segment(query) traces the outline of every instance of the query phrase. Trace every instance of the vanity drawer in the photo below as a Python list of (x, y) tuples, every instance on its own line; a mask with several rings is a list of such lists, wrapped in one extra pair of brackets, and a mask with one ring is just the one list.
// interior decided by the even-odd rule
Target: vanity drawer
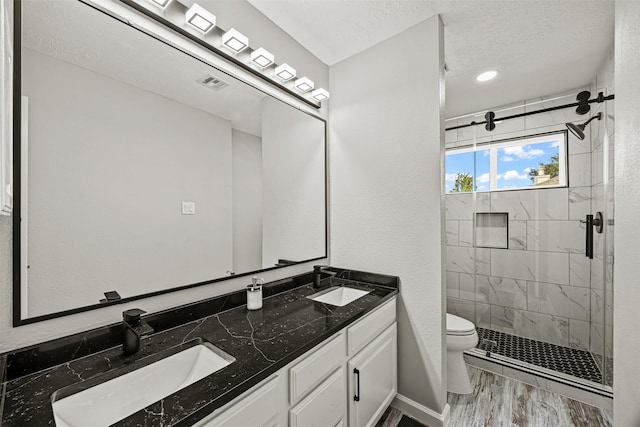
[(336, 367), (342, 363), (346, 354), (346, 339), (344, 333), (340, 333), (330, 340), (299, 363), (292, 367), (289, 372), (290, 388), (290, 401), (292, 405), (307, 394), (311, 390), (325, 379)]
[(370, 342), (396, 320), (396, 298), (394, 298), (363, 318), (354, 325), (347, 329), (348, 349), (348, 355), (353, 356), (361, 349)]

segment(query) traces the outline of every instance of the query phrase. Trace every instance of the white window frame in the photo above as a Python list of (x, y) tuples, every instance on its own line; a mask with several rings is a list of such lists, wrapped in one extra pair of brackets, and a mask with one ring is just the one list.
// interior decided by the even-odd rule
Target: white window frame
[[(567, 131), (560, 131), (541, 134), (488, 142), (475, 145), (457, 148), (450, 148), (445, 151), (445, 163), (446, 161), (446, 155), (483, 151), (489, 149), (489, 190), (476, 190), (476, 175), (475, 166), (472, 172), (473, 176), (474, 188), (473, 192), (490, 192), (499, 191), (530, 190), (546, 188), (555, 188), (568, 187), (567, 146)], [(498, 167), (498, 150), (500, 149), (518, 146), (535, 145), (535, 144), (552, 142), (557, 139), (559, 146), (559, 169), (558, 174), (559, 180), (558, 184), (503, 188), (497, 189)], [(459, 194), (449, 192), (446, 194)]]

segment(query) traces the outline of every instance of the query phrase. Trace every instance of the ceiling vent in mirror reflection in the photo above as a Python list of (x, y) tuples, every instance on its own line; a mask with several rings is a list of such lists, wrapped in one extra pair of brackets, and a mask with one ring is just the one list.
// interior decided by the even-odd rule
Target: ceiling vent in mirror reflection
[(210, 74), (208, 74), (203, 78), (197, 81), (201, 84), (208, 88), (218, 91), (228, 86), (228, 83)]

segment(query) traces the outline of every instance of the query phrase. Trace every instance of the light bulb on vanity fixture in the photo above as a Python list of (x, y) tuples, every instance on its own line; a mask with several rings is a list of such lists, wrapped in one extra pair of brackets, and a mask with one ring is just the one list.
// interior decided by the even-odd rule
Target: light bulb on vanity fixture
[(160, 8), (164, 10), (168, 6), (171, 1), (172, 0), (147, 0), (151, 3)]
[(296, 77), (296, 70), (288, 64), (284, 63), (284, 64), (280, 65), (275, 68), (275, 74), (278, 78), (284, 82), (288, 81), (295, 77)]
[(215, 27), (216, 23), (216, 16), (211, 13), (202, 7), (195, 3), (186, 11), (186, 22), (193, 27), (198, 30), (206, 34), (209, 31)]
[(329, 92), (322, 88), (317, 88), (319, 89), (313, 90), (311, 95), (314, 99), (321, 102), (329, 98)]
[(264, 48), (260, 47), (251, 53), (251, 61), (255, 64), (262, 68), (265, 68), (273, 64), (275, 60), (274, 55), (269, 52)]
[(294, 86), (301, 92), (308, 92), (308, 91), (313, 89), (314, 87), (314, 82), (309, 79), (306, 77), (301, 77), (295, 81)]
[(249, 39), (241, 33), (233, 28), (223, 34), (222, 38), (223, 46), (224, 46), (232, 51), (237, 54), (241, 52), (248, 47), (249, 43)]

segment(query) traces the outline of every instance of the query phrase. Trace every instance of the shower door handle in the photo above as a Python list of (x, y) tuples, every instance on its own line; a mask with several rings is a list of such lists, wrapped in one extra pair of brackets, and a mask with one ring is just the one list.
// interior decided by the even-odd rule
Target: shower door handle
[(603, 233), (603, 216), (601, 212), (597, 212), (595, 216), (591, 214), (587, 214), (585, 220), (581, 220), (580, 222), (586, 224), (586, 235), (585, 250), (585, 254), (588, 258), (593, 259), (593, 229), (595, 226), (598, 233)]

